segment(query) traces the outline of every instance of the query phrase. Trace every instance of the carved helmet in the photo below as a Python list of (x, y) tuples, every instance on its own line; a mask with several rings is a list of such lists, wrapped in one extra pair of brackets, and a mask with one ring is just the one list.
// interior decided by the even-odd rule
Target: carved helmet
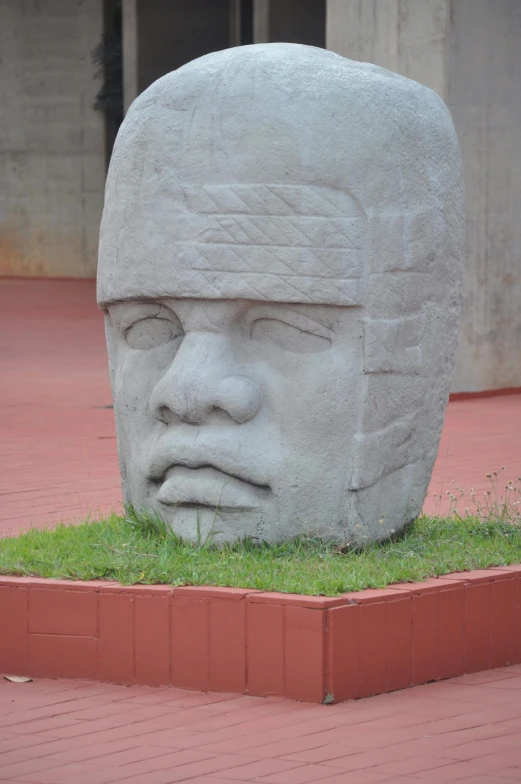
[(464, 232), (464, 203), (459, 147), (449, 112), (437, 94), (415, 82), (375, 66), (351, 61), (325, 50), (293, 44), (268, 44), (234, 48), (205, 56), (158, 80), (134, 101), (117, 136), (108, 177), (100, 243), (98, 299), (101, 306), (118, 299), (168, 296), (260, 300), (353, 306), (364, 308), (363, 367), (353, 369), (360, 377), (358, 428), (346, 464), (349, 492), (346, 526), (357, 540), (383, 538), (417, 516), (421, 509), (438, 447), (455, 351)]

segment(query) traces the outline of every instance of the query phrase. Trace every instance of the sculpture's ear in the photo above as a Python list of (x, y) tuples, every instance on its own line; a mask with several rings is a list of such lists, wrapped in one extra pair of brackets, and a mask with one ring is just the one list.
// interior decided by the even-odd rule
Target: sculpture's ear
[(388, 426), (366, 434), (356, 434), (353, 439), (352, 464), (350, 490), (358, 491), (373, 485), (387, 475), (396, 471), (406, 465), (420, 459), (423, 455), (419, 439), (415, 437), (418, 417), (414, 413), (403, 416)]
[(431, 473), (427, 468), (424, 460), (420, 458), (382, 477), (372, 486), (350, 493), (351, 508), (353, 512), (353, 519), (359, 521), (360, 528), (353, 532), (359, 542), (383, 541), (396, 533), (415, 520), (421, 512)]

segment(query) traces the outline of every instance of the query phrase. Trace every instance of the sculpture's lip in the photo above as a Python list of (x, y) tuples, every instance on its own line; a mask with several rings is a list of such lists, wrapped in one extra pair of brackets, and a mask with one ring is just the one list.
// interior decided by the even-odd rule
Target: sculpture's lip
[(257, 484), (237, 475), (222, 470), (210, 464), (193, 467), (181, 464), (174, 464), (169, 467), (164, 476), (157, 484), (161, 483), (156, 496), (160, 503), (170, 506), (193, 505), (209, 507), (219, 510), (236, 510), (257, 508), (263, 505), (270, 490), (269, 486)]
[(167, 475), (172, 468), (181, 467), (192, 469), (212, 468), (224, 476), (224, 482), (231, 478), (243, 482), (265, 491), (270, 489), (269, 482), (265, 472), (261, 470), (257, 456), (249, 450), (243, 449), (240, 444), (233, 448), (228, 439), (221, 437), (217, 441), (215, 437), (211, 439), (196, 434), (194, 438), (190, 439), (177, 438), (172, 441), (166, 440), (158, 444), (151, 458), (147, 472), (148, 479), (152, 482), (157, 484), (165, 481)]

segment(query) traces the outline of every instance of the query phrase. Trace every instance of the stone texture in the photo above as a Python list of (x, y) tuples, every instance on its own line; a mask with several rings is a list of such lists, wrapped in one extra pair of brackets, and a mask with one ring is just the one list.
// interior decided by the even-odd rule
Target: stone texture
[(412, 521), (421, 510), (436, 454), (448, 393), (456, 339), (463, 238), (463, 193), (459, 149), (449, 112), (434, 92), (410, 80), (369, 64), (355, 63), (330, 52), (293, 44), (267, 44), (232, 49), (205, 56), (158, 80), (133, 103), (118, 136), (109, 172), (100, 240), (98, 302), (104, 308), (125, 502), (161, 514), (184, 538), (223, 541), (245, 536), (276, 541), (302, 532), (357, 542), (380, 540)]

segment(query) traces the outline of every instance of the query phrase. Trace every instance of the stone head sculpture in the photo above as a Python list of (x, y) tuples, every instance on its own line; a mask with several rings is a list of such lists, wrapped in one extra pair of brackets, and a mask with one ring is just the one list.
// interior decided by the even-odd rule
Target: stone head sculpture
[(119, 133), (110, 166), (100, 240), (98, 299), (105, 315), (124, 499), (131, 506), (155, 510), (187, 540), (213, 531), (217, 542), (245, 536), (277, 541), (303, 532), (358, 543), (383, 539), (412, 521), (421, 511), (438, 446), (451, 375), (456, 339), (463, 237), (463, 194), (459, 150), (450, 114), (430, 89), (377, 67), (350, 61), (325, 50), (290, 44), (268, 44), (236, 48), (207, 55), (158, 80), (133, 102)]

